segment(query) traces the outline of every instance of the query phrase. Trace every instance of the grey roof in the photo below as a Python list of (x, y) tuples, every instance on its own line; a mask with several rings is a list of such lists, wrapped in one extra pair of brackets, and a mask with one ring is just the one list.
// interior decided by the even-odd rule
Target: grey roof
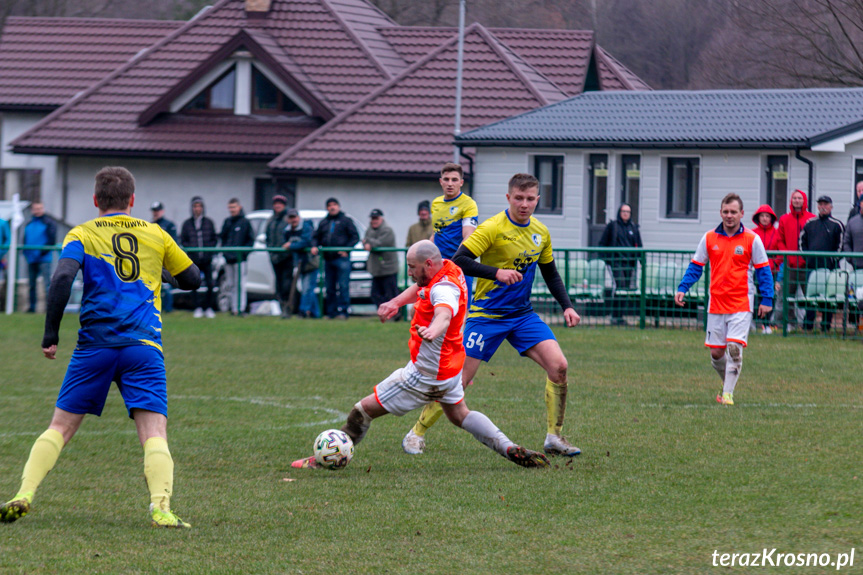
[(808, 147), (863, 128), (863, 88), (835, 89), (682, 91), (590, 92), (464, 133), (455, 139), (459, 143), (471, 146), (491, 146), (650, 147), (758, 148), (769, 147), (789, 148)]

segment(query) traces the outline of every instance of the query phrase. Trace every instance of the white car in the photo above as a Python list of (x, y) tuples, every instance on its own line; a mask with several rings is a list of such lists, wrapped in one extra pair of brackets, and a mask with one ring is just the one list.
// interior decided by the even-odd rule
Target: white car
[[(268, 251), (255, 251), (250, 253), (246, 262), (247, 273), (243, 279), (249, 302), (276, 299), (274, 274)], [(352, 269), (350, 279), (350, 295), (352, 303), (366, 302), (370, 300), (371, 286), (371, 276), (366, 269), (368, 254), (359, 241), (350, 255)], [(266, 223), (272, 215), (272, 210), (258, 210), (245, 215), (251, 225), (255, 239), (254, 248), (266, 248)], [(225, 312), (230, 310), (229, 296), (221, 289), (224, 279), (224, 258), (219, 253), (213, 259), (213, 268), (218, 288), (218, 310)], [(299, 210), (301, 219), (311, 221), (316, 230), (319, 223), (327, 214), (326, 210)], [(350, 215), (346, 214), (355, 223), (360, 239), (364, 237), (366, 226)], [(323, 258), (322, 258), (319, 278), (323, 276)]]

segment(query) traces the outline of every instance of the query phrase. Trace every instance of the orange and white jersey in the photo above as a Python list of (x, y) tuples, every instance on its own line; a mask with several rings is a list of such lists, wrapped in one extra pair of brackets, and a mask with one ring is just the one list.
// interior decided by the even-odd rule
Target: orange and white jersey
[[(442, 268), (431, 280), (428, 285), (419, 290), (410, 332), (411, 334), (409, 345), (412, 361), (418, 372), (444, 381), (462, 372), (465, 356), (463, 341), (463, 332), (467, 307), (467, 288), (465, 278), (461, 268), (449, 260), (444, 259)], [(431, 324), (435, 310), (438, 306), (447, 306), (452, 312), (452, 319), (446, 332), (432, 342), (425, 341), (416, 333), (416, 328), (420, 326), (426, 327)]]
[(716, 229), (708, 232), (703, 236), (691, 262), (702, 267), (710, 261), (710, 295), (709, 314), (729, 314), (752, 311), (750, 299), (750, 265), (757, 270), (770, 265), (763, 243), (758, 235), (742, 226), (739, 231), (732, 236), (725, 235), (721, 224)]

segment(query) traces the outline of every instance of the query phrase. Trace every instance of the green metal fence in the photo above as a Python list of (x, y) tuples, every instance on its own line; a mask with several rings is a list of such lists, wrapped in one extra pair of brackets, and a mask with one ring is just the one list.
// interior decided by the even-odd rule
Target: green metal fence
[[(683, 307), (675, 305), (674, 296), (690, 262), (693, 250), (660, 250), (593, 247), (555, 250), (554, 255), (557, 266), (584, 326), (610, 326), (634, 329), (666, 328), (703, 330), (706, 323), (709, 302), (710, 266), (705, 266), (703, 275), (687, 293)], [(821, 267), (788, 270), (783, 268), (772, 315), (766, 319), (756, 318), (752, 328), (758, 331), (771, 331), (781, 335), (798, 334), (810, 335), (825, 334), (836, 337), (863, 339), (863, 330), (859, 329), (863, 315), (863, 269), (855, 270), (843, 258), (863, 258), (863, 254), (842, 254), (841, 258), (834, 252), (767, 252), (771, 257), (803, 256)], [(541, 275), (537, 272), (531, 297), (534, 309), (550, 324), (563, 324), (563, 318), (559, 306), (550, 293)], [(280, 248), (195, 248), (194, 251), (249, 253), (253, 251), (281, 251)], [(383, 248), (374, 251), (394, 251), (402, 253), (399, 284), (403, 289), (409, 282), (403, 248)], [(18, 246), (18, 250), (45, 249), (59, 251), (60, 246)], [(320, 296), (323, 300), (324, 273), (322, 260), (318, 281)], [(320, 252), (357, 251), (350, 247), (321, 248)], [(760, 301), (753, 281), (751, 295), (755, 309)]]

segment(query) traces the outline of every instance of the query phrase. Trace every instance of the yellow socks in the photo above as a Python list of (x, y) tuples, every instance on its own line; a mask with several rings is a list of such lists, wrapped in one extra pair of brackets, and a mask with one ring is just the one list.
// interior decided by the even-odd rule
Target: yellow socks
[(438, 402), (433, 402), (425, 405), (419, 419), (413, 429), (415, 434), (421, 437), (425, 434), (428, 429), (433, 426), (443, 413), (442, 408)]
[(545, 398), (547, 409), (547, 433), (558, 436), (561, 435), (566, 409), (567, 387), (566, 383), (560, 384), (553, 382), (547, 378), (545, 389)]
[(172, 493), (174, 464), (166, 440), (160, 437), (151, 437), (144, 442), (144, 472), (153, 505), (167, 513), (170, 509), (170, 498)]
[(38, 487), (55, 464), (65, 443), (61, 433), (53, 429), (48, 429), (37, 439), (32, 448), (27, 462), (23, 470), (21, 487), (15, 499), (23, 498), (31, 501)]

